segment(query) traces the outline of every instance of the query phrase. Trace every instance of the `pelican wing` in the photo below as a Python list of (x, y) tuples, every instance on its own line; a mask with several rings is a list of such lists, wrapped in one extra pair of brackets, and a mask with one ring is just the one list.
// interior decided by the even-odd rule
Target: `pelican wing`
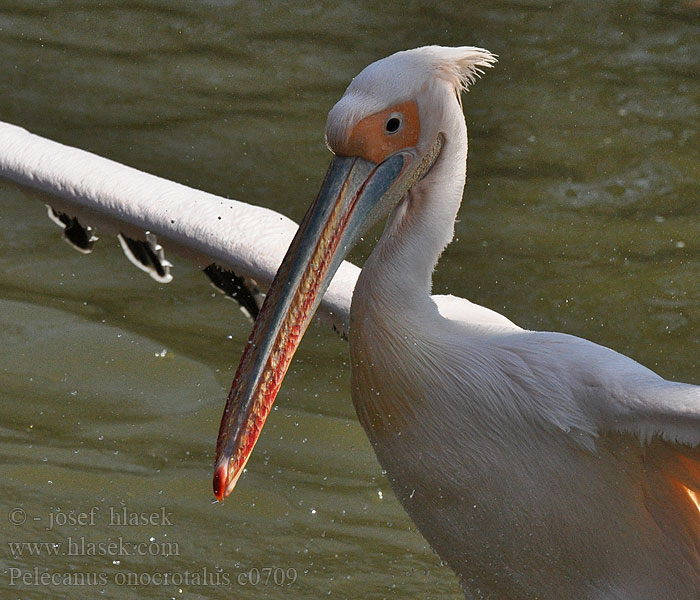
[(641, 441), (639, 452), (644, 465), (642, 489), (645, 505), (657, 524), (692, 568), (696, 568), (700, 547), (700, 425), (700, 387), (687, 384), (668, 381), (658, 376), (646, 377), (640, 372), (639, 380), (629, 380), (627, 392), (618, 389), (616, 402), (608, 402), (603, 426), (610, 430), (630, 434)]
[[(695, 565), (700, 551), (700, 431), (700, 386), (668, 381), (630, 358), (592, 342), (562, 333), (515, 330), (498, 326), (488, 338), (497, 350), (501, 368), (505, 370), (518, 408), (530, 421), (567, 432), (580, 447), (595, 454), (604, 463), (613, 459), (634, 475), (644, 505), (656, 524), (691, 565)], [(586, 489), (586, 493), (600, 502), (610, 490)]]
[(581, 411), (593, 424), (598, 433), (614, 432), (634, 434), (643, 443), (649, 443), (656, 435), (668, 442), (697, 447), (700, 443), (700, 386), (668, 381), (632, 359), (608, 348), (571, 335), (547, 332), (533, 332), (527, 343), (543, 370), (545, 365), (556, 365), (561, 380), (570, 382), (572, 395)]
[(561, 333), (522, 330), (511, 323), (494, 319), (488, 312), (478, 311), (473, 304), (469, 309), (470, 314), (482, 315), (477, 327), (471, 324), (471, 343), (481, 356), (493, 356), (489, 372), (501, 372), (509, 383), (503, 385), (510, 391), (503, 397), (517, 396), (516, 408), (530, 421), (546, 423), (559, 429), (575, 432), (581, 446), (594, 450), (596, 437), (611, 433), (629, 434), (637, 438), (640, 445), (647, 445), (658, 438), (668, 443), (694, 447), (700, 446), (700, 386), (668, 381), (632, 359), (611, 349), (578, 337)]
[(576, 337), (563, 334), (542, 334), (546, 336), (561, 338), (573, 351), (564, 365), (568, 373), (577, 373), (578, 392), (601, 433), (609, 431), (633, 434), (644, 444), (650, 443), (656, 436), (666, 441), (694, 447), (700, 445), (700, 386), (668, 381), (630, 358), (610, 349)]
[[(64, 239), (83, 253), (91, 252), (99, 236), (106, 232), (117, 235), (128, 259), (163, 284), (172, 278), (168, 257), (174, 252), (191, 260), (206, 273), (214, 285), (235, 299), (253, 316), (260, 301), (257, 286), (267, 290), (297, 228), (294, 222), (275, 211), (224, 198), (161, 178), (81, 150), (50, 141), (11, 124), (0, 122), (0, 177), (37, 192), (48, 205), (50, 218), (64, 229)], [(342, 334), (347, 333), (351, 295), (360, 270), (345, 261), (331, 284), (318, 310)]]
[(658, 381), (649, 380), (631, 387), (631, 393), (625, 394), (608, 416), (607, 424), (609, 429), (636, 434), (644, 443), (649, 441), (656, 435), (667, 441), (690, 446), (700, 446), (700, 387), (688, 384), (667, 381), (659, 377)]

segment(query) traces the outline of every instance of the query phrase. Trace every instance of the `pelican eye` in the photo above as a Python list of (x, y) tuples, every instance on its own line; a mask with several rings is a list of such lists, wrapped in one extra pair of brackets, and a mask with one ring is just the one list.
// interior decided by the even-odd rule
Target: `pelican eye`
[(401, 116), (396, 114), (392, 114), (387, 120), (385, 126), (385, 130), (387, 134), (393, 134), (397, 132), (401, 128), (402, 122)]

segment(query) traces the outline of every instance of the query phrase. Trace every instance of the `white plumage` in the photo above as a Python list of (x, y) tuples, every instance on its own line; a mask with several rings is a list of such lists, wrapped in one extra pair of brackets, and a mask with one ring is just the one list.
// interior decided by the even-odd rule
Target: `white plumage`
[[(351, 309), (352, 394), (357, 413), (401, 502), (435, 550), (451, 565), (474, 596), (492, 598), (644, 599), (700, 597), (700, 516), (695, 499), (700, 490), (700, 387), (669, 382), (620, 353), (570, 335), (523, 330), (496, 313), (452, 296), (429, 297), (431, 272), (452, 230), (465, 175), (466, 131), (454, 88), (440, 80), (441, 63), (455, 64), (455, 50), (421, 49), (376, 62), (369, 78), (357, 77), (348, 92), (348, 96), (380, 95), (388, 106), (412, 93), (421, 108), (421, 138), (428, 141), (443, 132), (446, 140), (439, 160), (395, 210), (380, 241), (360, 274)], [(463, 80), (473, 70), (469, 63), (485, 59), (480, 50), (462, 49)], [(382, 76), (410, 82), (410, 90), (381, 86)], [(435, 66), (420, 78), (426, 54)], [(420, 66), (410, 69), (413, 56)], [(426, 125), (425, 112), (434, 118)]]
[[(48, 140), (9, 123), (0, 122), (0, 177), (44, 194), (47, 204), (78, 219), (83, 225), (93, 227), (97, 234), (121, 234), (145, 241), (149, 231), (168, 252), (174, 252), (187, 258), (201, 268), (213, 263), (232, 270), (239, 276), (254, 279), (264, 290), (269, 285), (297, 228), (296, 224), (287, 217), (271, 210), (218, 196), (149, 174), (82, 150)], [(350, 300), (359, 269), (347, 261), (341, 267), (322, 303), (320, 314), (342, 333), (347, 330)]]

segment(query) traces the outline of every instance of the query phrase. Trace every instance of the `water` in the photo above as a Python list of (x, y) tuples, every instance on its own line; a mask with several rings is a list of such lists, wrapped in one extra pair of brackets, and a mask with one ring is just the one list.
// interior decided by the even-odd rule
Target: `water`
[[(500, 62), (463, 98), (470, 130), (469, 181), (454, 244), (446, 251), (435, 277), (435, 292), (451, 291), (502, 312), (522, 326), (565, 331), (614, 347), (670, 378), (700, 383), (700, 224), (700, 9), (694, 1), (572, 2), (312, 3), (122, 1), (96, 2), (4, 0), (0, 10), (0, 118), (46, 136), (215, 193), (274, 208), (298, 220), (317, 189), (329, 159), (322, 137), (325, 115), (350, 80), (365, 64), (399, 49), (431, 43), (481, 45), (500, 55)], [(244, 478), (224, 506), (210, 503), (214, 442), (225, 395), (250, 327), (244, 316), (210, 289), (195, 268), (177, 260), (174, 283), (161, 287), (126, 263), (113, 239), (103, 238), (92, 256), (80, 256), (63, 243), (40, 202), (7, 184), (0, 184), (0, 538), (2, 597), (276, 598), (288, 593), (297, 598), (461, 598), (456, 580), (431, 551), (397, 503), (354, 416), (348, 389), (347, 345), (320, 326), (306, 335)], [(60, 544), (55, 555), (32, 556), (9, 542)], [(141, 518), (140, 525), (121, 526), (113, 519), (126, 511)], [(360, 262), (371, 247), (371, 239), (353, 255)]]

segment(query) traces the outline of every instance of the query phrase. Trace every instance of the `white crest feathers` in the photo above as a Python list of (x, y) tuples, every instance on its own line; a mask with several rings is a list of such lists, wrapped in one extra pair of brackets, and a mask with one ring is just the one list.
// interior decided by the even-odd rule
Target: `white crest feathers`
[(497, 57), (487, 50), (476, 47), (460, 47), (454, 48), (433, 46), (425, 49), (435, 49), (439, 61), (438, 66), (441, 76), (451, 82), (457, 92), (465, 91), (484, 73), (483, 69), (492, 67), (497, 61)]

